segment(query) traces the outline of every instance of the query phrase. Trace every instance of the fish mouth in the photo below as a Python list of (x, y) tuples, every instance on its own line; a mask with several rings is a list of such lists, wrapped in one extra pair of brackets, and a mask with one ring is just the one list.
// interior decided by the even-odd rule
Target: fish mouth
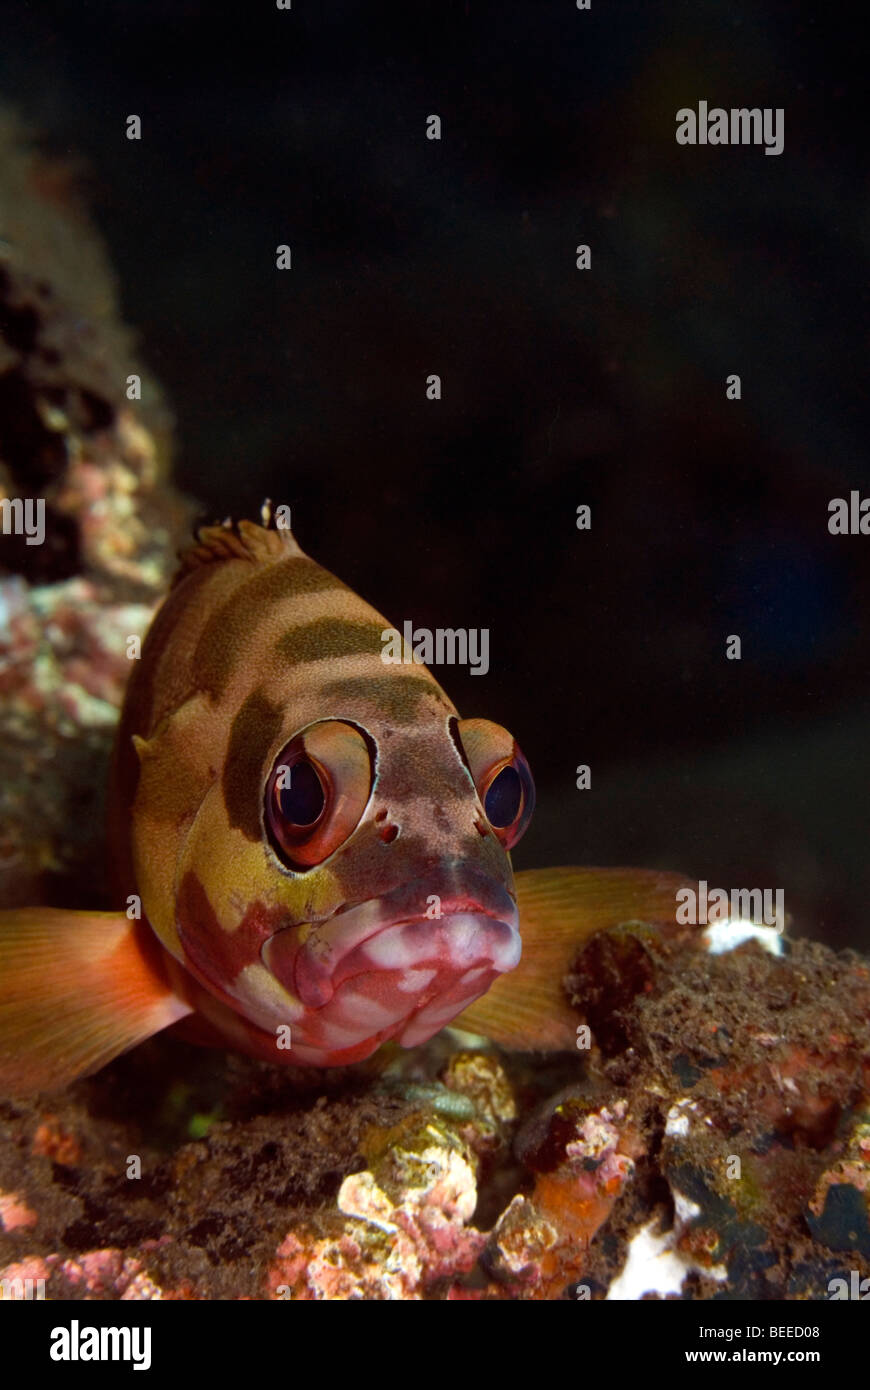
[(408, 1048), (426, 1041), (487, 990), (498, 976), (511, 970), (520, 962), (521, 944), (515, 902), (507, 892), (499, 893), (498, 911), (466, 897), (440, 902), (440, 917), (419, 914), (397, 917), (388, 898), (353, 907), (304, 933), (293, 927), (278, 932), (262, 946), (261, 959), (278, 981), (305, 1005), (305, 1016), (293, 1024), (294, 1050), (301, 1060), (314, 1060), (314, 1053), (369, 1055), (381, 1042), (392, 1038)]

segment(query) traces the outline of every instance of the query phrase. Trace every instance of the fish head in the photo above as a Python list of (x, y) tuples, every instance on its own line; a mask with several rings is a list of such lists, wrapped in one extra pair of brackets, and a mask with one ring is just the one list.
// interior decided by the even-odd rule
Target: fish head
[(484, 719), (463, 720), (427, 669), (410, 674), (388, 670), (383, 678), (337, 681), (328, 705), (263, 700), (249, 710), (235, 758), (232, 738), (223, 777), (209, 788), (185, 836), (178, 862), (174, 953), (198, 982), (273, 1041), (289, 1027), (290, 1049), (280, 1060), (330, 1066), (367, 1057), (386, 1039), (411, 1047), (427, 1040), (520, 961), (521, 944), (510, 852), (527, 827), (534, 806), (534, 785), (526, 760), (508, 731)]

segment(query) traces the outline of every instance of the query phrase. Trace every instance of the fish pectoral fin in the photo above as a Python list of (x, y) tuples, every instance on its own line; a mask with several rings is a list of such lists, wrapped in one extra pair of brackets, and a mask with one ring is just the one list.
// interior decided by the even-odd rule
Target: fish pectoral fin
[(0, 911), (0, 1095), (21, 1096), (42, 1090), (57, 1089), (100, 1068), (114, 1057), (190, 1013), (192, 1009), (172, 992), (161, 967), (161, 950), (146, 923), (129, 920), (123, 913), (70, 911), (48, 908)]
[(574, 1048), (579, 1016), (570, 1006), (563, 984), (586, 940), (596, 932), (632, 921), (674, 924), (677, 904), (676, 892), (688, 882), (682, 875), (641, 869), (566, 867), (518, 872), (515, 876), (523, 950), (519, 966), (496, 980), (487, 993), (461, 1013), (451, 1025), (485, 1036), (508, 1050), (548, 1051)]

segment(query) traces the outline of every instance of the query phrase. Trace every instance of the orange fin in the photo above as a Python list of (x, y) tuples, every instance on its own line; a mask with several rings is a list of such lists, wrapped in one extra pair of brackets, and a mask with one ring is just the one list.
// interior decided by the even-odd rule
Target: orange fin
[(498, 978), (486, 994), (459, 1015), (452, 1025), (485, 1036), (508, 1050), (549, 1051), (575, 1047), (579, 1019), (568, 1003), (562, 983), (586, 940), (597, 931), (633, 921), (674, 925), (677, 905), (676, 892), (688, 883), (682, 875), (642, 869), (565, 867), (523, 871), (515, 875), (523, 953), (517, 969)]
[(79, 1077), (97, 1070), (117, 1055), (190, 1013), (192, 1009), (172, 992), (161, 970), (160, 949), (146, 924), (130, 920), (121, 912), (96, 913), (39, 908), (0, 912), (0, 1095), (18, 1096), (64, 1086)]

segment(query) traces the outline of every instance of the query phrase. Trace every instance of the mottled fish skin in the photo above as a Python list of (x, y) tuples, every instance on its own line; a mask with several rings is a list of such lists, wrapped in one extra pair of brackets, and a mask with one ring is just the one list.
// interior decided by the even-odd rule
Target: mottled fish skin
[[(275, 1061), (333, 1065), (364, 1058), (388, 1037), (412, 1045), (429, 1037), (520, 960), (516, 905), (510, 857), (489, 824), (453, 727), (458, 712), (429, 671), (421, 665), (387, 665), (381, 658), (386, 620), (340, 581), (303, 554), (289, 531), (239, 523), (237, 527), (204, 529), (153, 624), (130, 682), (118, 737), (112, 789), (114, 846), (119, 902), (140, 894), (144, 914), (167, 953), (166, 970), (173, 989), (197, 1011), (201, 1040), (220, 1041)], [(354, 833), (323, 863), (299, 873), (285, 865), (271, 844), (264, 823), (264, 789), (278, 754), (302, 730), (320, 720), (341, 720), (366, 732), (375, 754), (374, 786)], [(288, 1024), (292, 1041), (289, 1051), (275, 1043)], [(441, 918), (427, 916), (433, 897), (440, 899)]]

